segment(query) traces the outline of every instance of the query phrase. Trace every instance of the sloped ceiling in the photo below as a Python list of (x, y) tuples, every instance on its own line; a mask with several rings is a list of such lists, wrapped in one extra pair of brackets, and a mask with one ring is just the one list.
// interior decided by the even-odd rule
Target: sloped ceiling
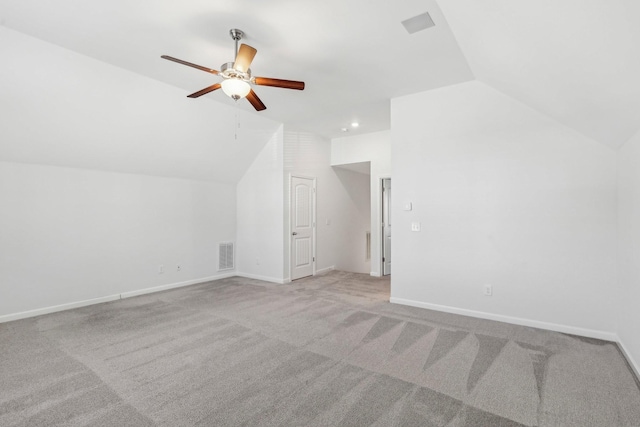
[(637, 22), (640, 15), (640, 2), (633, 0), (549, 0), (524, 1), (502, 0), (481, 1), (473, 0), (440, 1), (443, 11), (477, 79), (489, 84), (593, 139), (614, 148), (621, 146), (640, 128), (640, 27)]
[(241, 111), (213, 102), (195, 104), (183, 96), (179, 89), (0, 26), (0, 51), (4, 62), (0, 68), (0, 160), (5, 161), (42, 164), (77, 168), (236, 183), (268, 140), (281, 125), (262, 116)]
[[(268, 109), (259, 114), (298, 129), (310, 131), (326, 137), (339, 136), (342, 128), (357, 120), (361, 126), (350, 133), (372, 132), (389, 128), (389, 98), (469, 80), (473, 76), (435, 0), (322, 0), (265, 0), (205, 1), (201, 0), (138, 2), (119, 0), (80, 1), (2, 0), (0, 4), (0, 22), (7, 27), (111, 64), (183, 89), (184, 96), (219, 81), (218, 77), (159, 58), (164, 54), (216, 69), (233, 59), (233, 42), (229, 35), (230, 28), (239, 28), (247, 34), (244, 42), (258, 49), (258, 53), (251, 67), (254, 75), (306, 81), (305, 92), (266, 87), (254, 88)], [(409, 35), (400, 22), (424, 12), (430, 13), (436, 25), (428, 30)], [(234, 107), (234, 102), (219, 91), (191, 102), (217, 102)], [(246, 111), (253, 111), (244, 99), (237, 106)]]
[[(640, 3), (635, 0), (402, 0), (395, 2), (384, 0), (238, 0), (231, 2), (195, 0), (146, 2), (60, 0), (52, 3), (39, 0), (0, 0), (0, 26), (82, 55), (83, 71), (63, 71), (47, 74), (47, 67), (67, 61), (47, 63), (48, 55), (67, 55), (39, 45), (29, 52), (7, 39), (0, 46), (5, 63), (0, 110), (14, 140), (11, 146), (0, 132), (0, 159), (45, 162), (95, 168), (112, 159), (109, 169), (167, 175), (236, 181), (244, 165), (250, 163), (267, 133), (283, 122), (291, 129), (308, 131), (327, 137), (345, 136), (339, 128), (348, 127), (351, 135), (389, 129), (390, 98), (478, 79), (599, 142), (616, 149), (640, 129), (640, 26), (634, 23), (640, 14)], [(302, 92), (266, 87), (255, 88), (269, 109), (256, 114), (246, 101), (236, 103), (218, 91), (193, 101), (185, 96), (219, 79), (204, 72), (159, 59), (163, 53), (216, 69), (233, 58), (233, 43), (228, 33), (231, 27), (246, 31), (245, 42), (259, 49), (252, 68), (255, 75), (305, 81), (308, 87)], [(70, 128), (58, 135), (60, 120), (46, 124), (24, 121), (34, 110), (66, 108), (66, 115), (79, 114), (96, 121), (96, 113), (110, 118), (110, 105), (121, 105), (127, 118), (144, 115), (142, 125), (132, 127), (113, 118), (107, 130), (86, 127), (82, 133)], [(400, 21), (428, 11), (436, 25), (431, 29), (408, 35)], [(58, 101), (65, 99), (65, 84), (84, 102), (71, 107), (44, 97), (56, 78), (74, 75), (56, 86)], [(255, 130), (251, 145), (229, 145), (236, 113), (240, 111), (245, 133)], [(180, 118), (158, 124), (153, 113), (159, 111)], [(118, 69), (150, 82), (137, 84), (136, 77), (125, 77)], [(40, 145), (34, 145), (29, 135), (40, 135)], [(106, 79), (114, 90), (99, 89)], [(99, 105), (102, 95), (109, 99), (109, 104)], [(352, 121), (360, 122), (359, 129), (349, 128)], [(102, 62), (106, 72), (98, 72)], [(143, 115), (134, 110), (148, 109)]]

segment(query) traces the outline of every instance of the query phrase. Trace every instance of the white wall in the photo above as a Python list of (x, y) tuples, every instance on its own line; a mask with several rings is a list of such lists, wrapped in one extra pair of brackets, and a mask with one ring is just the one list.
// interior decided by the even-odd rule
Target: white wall
[[(366, 162), (370, 162), (370, 224), (382, 224), (381, 211), (381, 178), (391, 177), (391, 135), (389, 131), (382, 131), (373, 133), (333, 139), (331, 143), (331, 165), (335, 166)], [(371, 231), (371, 253), (370, 274), (379, 277), (382, 273), (381, 253), (382, 235), (380, 227), (372, 226)]]
[[(312, 133), (288, 131), (282, 126), (254, 161), (237, 185), (237, 267), (239, 275), (280, 283), (290, 281), (290, 238), (289, 209), (290, 175), (296, 175), (317, 178), (316, 209), (317, 213), (316, 236), (316, 272), (338, 268), (348, 271), (368, 272), (369, 266), (365, 259), (365, 232), (369, 224), (365, 221), (359, 221), (365, 198), (351, 194), (344, 181), (354, 185), (356, 189), (368, 193), (368, 187), (359, 174), (351, 172), (340, 175), (330, 167), (330, 142)], [(360, 259), (354, 253), (362, 255)]]
[[(394, 268), (391, 291), (392, 301), (424, 306), (605, 338), (615, 338), (616, 254), (616, 155), (612, 150), (567, 128), (480, 82), (470, 82), (392, 100), (392, 147), (394, 236), (393, 240)], [(482, 293), (484, 284), (493, 284), (493, 297), (485, 297)], [(410, 232), (413, 221), (422, 223), (422, 232)], [(413, 203), (413, 212), (402, 211), (402, 205), (409, 201)]]
[(287, 279), (291, 276), (289, 269), (290, 261), (290, 175), (295, 175), (316, 178), (317, 183), (316, 206), (316, 272), (332, 269), (362, 273), (369, 273), (369, 262), (365, 259), (366, 235), (370, 225), (363, 211), (368, 212), (368, 179), (365, 175), (349, 171), (335, 170), (330, 166), (331, 154), (331, 141), (311, 133), (291, 131), (285, 128), (284, 139), (284, 247), (285, 251), (284, 262), (284, 274)]
[(640, 323), (640, 310), (638, 306), (640, 299), (640, 131), (626, 143), (618, 152), (618, 199), (619, 203), (618, 218), (618, 226), (619, 248), (618, 246), (620, 292), (617, 304), (618, 336), (628, 356), (636, 367), (636, 372), (640, 373), (640, 335), (637, 330)]
[[(278, 128), (279, 124), (256, 113), (248, 113), (233, 107), (233, 102), (220, 92), (195, 99), (186, 98), (188, 92), (0, 26), (0, 54), (2, 58), (0, 73), (0, 160), (5, 161), (53, 165), (78, 168), (236, 183), (271, 136)], [(158, 52), (156, 67), (194, 76), (194, 90), (207, 85), (198, 78), (212, 79), (211, 75), (161, 59)], [(236, 116), (241, 126), (235, 140)]]
[[(217, 276), (217, 243), (236, 239), (236, 183), (280, 124), (205, 98), (186, 99), (187, 92), (0, 26), (0, 52), (4, 60), (0, 73), (0, 158), (2, 165), (0, 229), (0, 316), (46, 307), (140, 291), (145, 288), (192, 282)], [(176, 65), (157, 58), (159, 66), (174, 70)], [(165, 274), (158, 275), (158, 264), (165, 264)], [(175, 272), (175, 264), (182, 263), (182, 272)], [(236, 116), (241, 125), (236, 134)]]
[(284, 282), (283, 267), (283, 257), (284, 251), (283, 238), (284, 228), (283, 224), (284, 208), (282, 185), (284, 175), (283, 162), (283, 130), (282, 125), (258, 155), (237, 185), (237, 268), (239, 275), (280, 283)]
[[(7, 320), (18, 317), (18, 313), (184, 282), (194, 283), (218, 276), (217, 242), (235, 240), (235, 186), (208, 182), (5, 162), (0, 163), (0, 319)], [(164, 265), (164, 274), (158, 274), (158, 265)], [(176, 265), (181, 264), (182, 270), (177, 272)]]

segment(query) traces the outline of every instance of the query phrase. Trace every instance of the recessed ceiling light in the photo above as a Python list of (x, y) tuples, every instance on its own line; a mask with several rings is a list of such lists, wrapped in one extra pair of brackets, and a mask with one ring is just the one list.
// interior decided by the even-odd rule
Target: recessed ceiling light
[(359, 125), (359, 123), (357, 122), (352, 122), (351, 125), (352, 127), (357, 128)]
[(436, 26), (428, 12), (423, 13), (408, 19), (401, 22), (409, 34), (424, 30), (431, 27)]

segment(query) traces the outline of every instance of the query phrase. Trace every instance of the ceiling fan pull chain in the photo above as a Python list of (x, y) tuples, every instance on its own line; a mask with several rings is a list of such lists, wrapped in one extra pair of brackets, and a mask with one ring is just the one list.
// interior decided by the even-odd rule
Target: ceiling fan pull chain
[(237, 142), (238, 136), (238, 135), (237, 131), (240, 126), (238, 116), (238, 112), (237, 108), (239, 108), (236, 106), (235, 116), (234, 133), (234, 137)]

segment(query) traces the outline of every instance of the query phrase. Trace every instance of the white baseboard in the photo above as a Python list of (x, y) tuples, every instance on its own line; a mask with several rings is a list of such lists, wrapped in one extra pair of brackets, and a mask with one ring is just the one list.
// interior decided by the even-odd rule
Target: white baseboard
[(171, 289), (235, 276), (235, 273), (228, 273), (219, 275), (202, 278), (181, 282), (154, 287), (95, 298), (36, 309), (27, 311), (9, 314), (0, 316), (0, 323), (8, 322), (57, 312), (98, 304), (117, 300)]
[(237, 276), (252, 279), (260, 280), (279, 284), (284, 284), (289, 282), (291, 280), (287, 279), (282, 279), (265, 276), (258, 275), (247, 273), (246, 273), (239, 272), (234, 275)]
[(159, 292), (167, 290), (206, 282), (235, 276), (237, 274), (234, 272), (230, 273), (226, 273), (192, 280), (163, 285), (159, 286), (126, 292), (120, 294), (120, 297), (123, 299), (151, 293)]
[(315, 275), (320, 274), (327, 273), (327, 272), (335, 270), (335, 266), (333, 265), (322, 269), (316, 270)]
[(42, 308), (21, 312), (4, 315), (0, 316), (0, 323), (8, 322), (52, 313), (62, 311), (78, 308), (90, 305), (98, 304), (118, 300), (122, 297), (118, 294), (91, 299)]
[(615, 333), (604, 331), (587, 329), (576, 327), (521, 318), (484, 312), (448, 306), (434, 304), (405, 299), (392, 297), (389, 302), (393, 303), (417, 307), (438, 311), (491, 320), (531, 327), (559, 332), (610, 341), (618, 342), (618, 338)]
[(632, 356), (631, 353), (625, 345), (623, 341), (621, 341), (618, 336), (617, 342), (620, 349), (623, 354), (626, 358), (631, 368), (634, 372), (637, 378), (640, 382), (640, 366), (635, 360)]
[(375, 271), (371, 271), (370, 274), (370, 276), (375, 277), (381, 277), (381, 274), (379, 272)]

